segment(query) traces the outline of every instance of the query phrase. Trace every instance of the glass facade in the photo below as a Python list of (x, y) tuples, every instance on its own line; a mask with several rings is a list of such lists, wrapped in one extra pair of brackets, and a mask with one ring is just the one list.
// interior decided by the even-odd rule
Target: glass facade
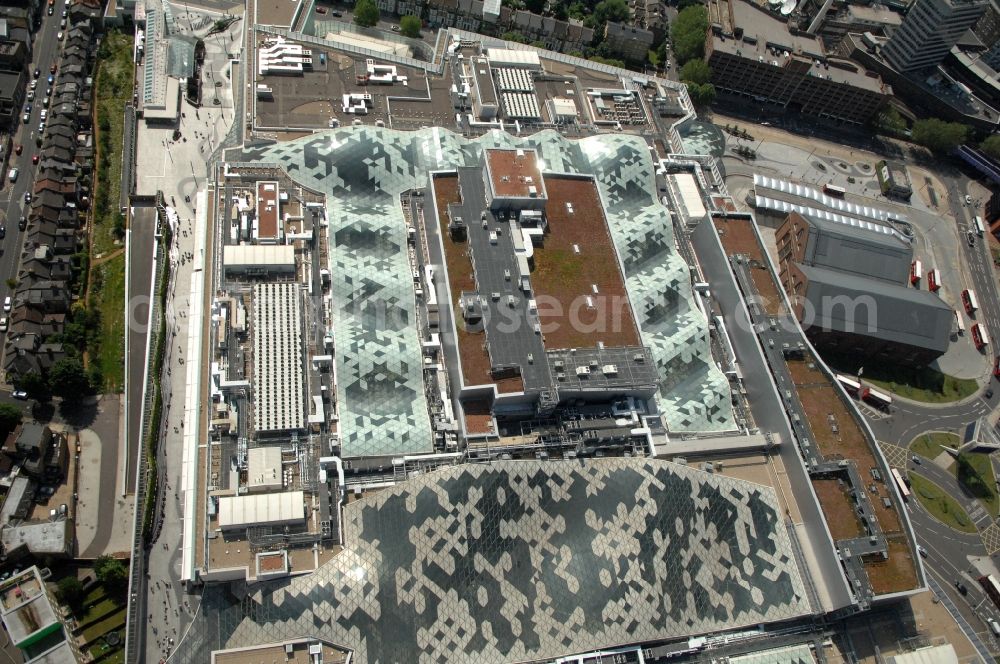
[(171, 661), (204, 663), (210, 650), (272, 643), (295, 637), (317, 637), (354, 651), (354, 662), (500, 662), (544, 659), (611, 646), (682, 638), (799, 617), (812, 613), (774, 489), (653, 459), (610, 458), (581, 461), (508, 461), (454, 466), (421, 475), (346, 505), (344, 509), (345, 549), (314, 573), (294, 580), (251, 586), (247, 595), (237, 596), (229, 586), (207, 586), (199, 614)]
[(334, 130), (253, 151), (245, 159), (279, 163), (300, 185), (327, 195), (333, 299), (341, 441), (344, 458), (414, 454), (432, 451), (430, 424), (423, 388), (420, 344), (400, 193), (428, 184), (428, 172), (466, 166), (481, 167), (484, 148), (534, 147), (541, 158), (544, 172), (587, 174), (595, 176), (625, 276), (629, 297), (646, 346), (650, 347), (660, 375), (659, 401), (664, 420), (671, 431), (720, 431), (734, 428), (728, 382), (711, 358), (706, 319), (694, 305), (687, 266), (676, 251), (669, 211), (657, 200), (653, 164), (647, 144), (638, 136), (609, 134), (572, 141), (551, 130), (521, 138), (497, 130), (472, 140), (439, 128), (405, 132), (364, 126)]

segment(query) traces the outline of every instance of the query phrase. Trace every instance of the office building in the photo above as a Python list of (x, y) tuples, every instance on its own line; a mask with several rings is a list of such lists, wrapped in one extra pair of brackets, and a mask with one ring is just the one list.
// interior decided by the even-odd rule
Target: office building
[(932, 292), (906, 286), (913, 249), (893, 235), (791, 213), (776, 232), (780, 281), (811, 341), (820, 351), (850, 357), (860, 362), (883, 361), (898, 365), (925, 366), (947, 351), (954, 315), (953, 309)]
[(985, 0), (915, 0), (901, 26), (884, 46), (882, 53), (888, 63), (898, 71), (905, 72), (933, 67), (942, 61), (966, 30), (970, 28), (985, 11), (986, 5)]
[(795, 110), (805, 114), (851, 124), (865, 124), (891, 95), (891, 90), (880, 78), (854, 63), (827, 53), (820, 39), (808, 34), (790, 32), (787, 25), (763, 10), (742, 0), (733, 0), (727, 4), (731, 9), (722, 8), (713, 16), (712, 33), (706, 43), (706, 58), (712, 70), (712, 82), (720, 93), (746, 99), (756, 106)]

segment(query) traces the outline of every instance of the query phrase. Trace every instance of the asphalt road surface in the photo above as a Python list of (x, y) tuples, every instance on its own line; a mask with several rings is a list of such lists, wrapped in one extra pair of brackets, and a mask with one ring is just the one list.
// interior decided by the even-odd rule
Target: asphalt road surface
[[(32, 164), (32, 157), (41, 151), (36, 144), (41, 109), (46, 107), (45, 89), (50, 67), (59, 60), (62, 46), (56, 37), (60, 29), (61, 13), (67, 7), (66, 0), (55, 0), (53, 16), (49, 16), (46, 9), (42, 10), (42, 23), (34, 38), (33, 60), (30, 65), (31, 74), (36, 68), (41, 71), (36, 90), (36, 100), (29, 102), (32, 106), (27, 125), (23, 121), (24, 109), (19, 109), (16, 115), (16, 126), (13, 136), (13, 144), (22, 146), (22, 155), (17, 155), (12, 152), (8, 161), (8, 172), (3, 173), (3, 188), (0, 192), (0, 207), (5, 213), (6, 237), (0, 240), (0, 297), (13, 296), (13, 291), (5, 284), (8, 279), (15, 278), (19, 264), (22, 244), (27, 231), (19, 231), (18, 221), (22, 215), (26, 216), (27, 205), (24, 200), (25, 193), (33, 191), (37, 166)], [(15, 183), (11, 183), (8, 176), (10, 169), (16, 167), (20, 173)]]

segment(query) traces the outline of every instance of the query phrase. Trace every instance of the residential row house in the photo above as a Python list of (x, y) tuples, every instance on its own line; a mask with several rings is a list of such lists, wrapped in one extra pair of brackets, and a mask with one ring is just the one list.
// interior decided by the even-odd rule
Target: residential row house
[(517, 32), (531, 42), (542, 41), (547, 49), (564, 52), (574, 50), (582, 50), (594, 41), (595, 31), (576, 19), (562, 20), (500, 5), (496, 0), (376, 0), (380, 10), (389, 14), (418, 16), (430, 27), (450, 27), (498, 36), (508, 32)]
[(92, 169), (93, 145), (90, 109), (92, 82), (90, 75), (95, 29), (89, 13), (71, 12), (62, 58), (59, 62), (50, 105), (49, 119), (44, 132), (39, 138), (40, 159), (30, 201), (19, 223), (26, 226), (12, 310), (8, 318), (7, 346), (4, 356), (4, 370), (8, 381), (16, 384), (18, 377), (31, 373), (42, 375), (67, 354), (60, 339), (73, 303), (73, 257), (81, 248), (82, 213), (89, 204), (89, 175)]

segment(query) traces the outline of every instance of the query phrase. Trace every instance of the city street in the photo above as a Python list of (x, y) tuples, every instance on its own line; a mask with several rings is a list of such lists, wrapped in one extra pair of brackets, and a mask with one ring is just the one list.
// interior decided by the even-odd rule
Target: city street
[[(44, 90), (51, 65), (58, 63), (62, 45), (57, 38), (62, 11), (68, 7), (66, 0), (56, 0), (52, 17), (42, 10), (42, 23), (34, 37), (32, 58), (29, 68), (32, 73), (37, 68), (42, 73), (38, 79), (35, 101), (24, 103), (32, 105), (28, 123), (23, 122), (24, 109), (15, 109), (16, 129), (12, 139), (13, 145), (22, 145), (22, 154), (17, 155), (12, 151), (7, 162), (7, 172), (3, 173), (3, 187), (0, 191), (0, 207), (5, 213), (6, 236), (0, 240), (0, 298), (13, 294), (6, 281), (16, 277), (20, 262), (22, 244), (28, 230), (20, 231), (17, 224), (21, 216), (27, 216), (27, 205), (24, 199), (25, 192), (33, 192), (38, 166), (32, 164), (32, 157), (41, 152), (35, 141), (39, 136), (38, 126), (41, 108), (45, 108)], [(17, 168), (19, 172), (16, 182), (10, 183), (9, 173), (12, 168)], [(5, 341), (5, 334), (0, 334), (0, 342)]]

